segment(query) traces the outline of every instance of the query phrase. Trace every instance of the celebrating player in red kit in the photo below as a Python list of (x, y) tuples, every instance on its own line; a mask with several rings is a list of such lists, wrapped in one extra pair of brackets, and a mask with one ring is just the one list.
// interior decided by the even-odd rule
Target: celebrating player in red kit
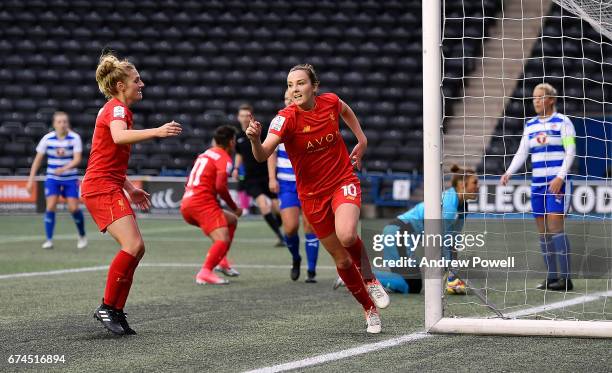
[(117, 335), (136, 334), (128, 324), (123, 311), (133, 279), (134, 272), (145, 251), (144, 244), (129, 201), (145, 210), (150, 207), (149, 193), (135, 187), (126, 177), (131, 144), (159, 137), (178, 136), (181, 132), (181, 126), (176, 122), (167, 123), (157, 128), (138, 130), (132, 130), (133, 121), (130, 106), (141, 99), (144, 85), (134, 65), (126, 60), (120, 60), (112, 54), (105, 54), (100, 59), (96, 72), (96, 80), (100, 90), (109, 100), (99, 112), (96, 120), (90, 156), (81, 189), (82, 197), (86, 206), (101, 232), (108, 231), (119, 244), (121, 249), (116, 255), (110, 265), (102, 304), (95, 310), (94, 317), (106, 328)]
[[(292, 67), (287, 78), (288, 90), (294, 102), (278, 113), (271, 123), (267, 137), (262, 145), (259, 136), (262, 130), (261, 124), (252, 120), (246, 132), (252, 144), (252, 151), (258, 161), (263, 162), (273, 153), (278, 145), (282, 142), (295, 171), (297, 188), (304, 214), (318, 237), (334, 260), (339, 274), (349, 290), (365, 309), (368, 333), (379, 333), (382, 329), (377, 307), (384, 308), (389, 305), (389, 297), (372, 273), (363, 245), (357, 233), (357, 227), (360, 213), (361, 197), (360, 183), (353, 171), (353, 165), (361, 169), (361, 159), (367, 147), (367, 140), (352, 109), (332, 92), (317, 96), (319, 81), (313, 68), (309, 63)], [(349, 156), (339, 130), (340, 116), (358, 139), (358, 143)]]
[[(242, 213), (242, 209), (237, 207), (229, 192), (227, 180), (232, 171), (232, 156), (235, 150), (236, 142), (236, 132), (234, 128), (226, 125), (217, 128), (213, 136), (215, 145), (198, 156), (193, 166), (186, 185), (185, 192), (181, 204), (181, 212), (186, 222), (199, 227), (213, 242), (201, 269), (196, 276), (196, 284), (227, 284), (228, 281), (216, 275), (212, 270), (218, 265), (228, 252), (237, 226), (237, 219)], [(223, 210), (219, 205), (217, 195), (221, 197), (232, 211)]]

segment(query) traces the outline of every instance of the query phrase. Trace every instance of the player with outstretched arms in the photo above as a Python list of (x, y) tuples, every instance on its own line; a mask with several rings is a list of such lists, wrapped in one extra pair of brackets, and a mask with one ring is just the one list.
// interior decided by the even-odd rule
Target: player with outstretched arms
[[(237, 219), (242, 215), (242, 209), (238, 207), (231, 197), (228, 187), (228, 178), (232, 170), (232, 157), (234, 153), (236, 144), (236, 130), (230, 126), (221, 126), (216, 129), (214, 135), (214, 146), (198, 156), (193, 166), (186, 184), (185, 191), (181, 204), (181, 214), (186, 222), (199, 227), (213, 241), (201, 269), (196, 276), (196, 284), (227, 284), (228, 281), (216, 275), (213, 270), (226, 255), (229, 250), (237, 225)], [(217, 196), (221, 197), (231, 211), (223, 210), (219, 205)], [(231, 267), (224, 270), (232, 275)]]
[(133, 114), (129, 107), (142, 99), (142, 89), (144, 85), (135, 66), (127, 60), (120, 60), (112, 54), (103, 54), (100, 59), (96, 72), (96, 78), (100, 91), (109, 99), (99, 112), (96, 121), (89, 161), (82, 185), (82, 197), (86, 206), (101, 232), (109, 232), (121, 247), (110, 265), (102, 304), (94, 311), (94, 318), (101, 322), (105, 328), (118, 335), (137, 334), (128, 324), (123, 310), (133, 281), (134, 273), (145, 251), (145, 246), (130, 203), (133, 203), (145, 211), (150, 207), (149, 193), (134, 186), (126, 177), (131, 144), (156, 138), (175, 136), (181, 134), (181, 126), (173, 121), (156, 128), (140, 130), (133, 130)]
[[(252, 118), (246, 133), (251, 142), (254, 158), (263, 163), (274, 151), (280, 143), (284, 143), (286, 151), (295, 171), (298, 194), (305, 215), (321, 242), (334, 259), (339, 274), (352, 294), (365, 310), (368, 333), (380, 333), (381, 323), (377, 306), (384, 309), (389, 303), (389, 297), (371, 271), (370, 264), (361, 241), (357, 233), (361, 201), (360, 181), (354, 172), (353, 163), (359, 170), (367, 145), (367, 140), (352, 109), (336, 95), (332, 93), (317, 95), (319, 84), (314, 68), (308, 64), (293, 66), (287, 77), (288, 89), (294, 102), (279, 112), (271, 123), (263, 145), (260, 138), (263, 126)], [(339, 130), (340, 116), (345, 121), (357, 138), (358, 143), (349, 155)], [(357, 264), (363, 264), (360, 273)]]
[[(536, 288), (563, 291), (573, 290), (570, 274), (569, 240), (564, 231), (564, 220), (571, 192), (567, 189), (567, 177), (576, 153), (575, 130), (570, 118), (556, 111), (557, 90), (548, 83), (541, 83), (536, 86), (533, 92), (533, 104), (537, 115), (526, 122), (519, 147), (507, 171), (501, 178), (500, 183), (505, 186), (512, 175), (523, 165), (530, 153), (532, 162), (531, 199), (532, 210), (540, 235), (540, 245), (547, 271), (547, 278)], [(560, 268), (557, 272), (557, 258)]]
[(52, 123), (54, 130), (43, 137), (36, 148), (36, 156), (33, 161), (26, 189), (31, 193), (35, 176), (42, 163), (43, 158), (47, 155), (47, 165), (45, 185), (46, 209), (44, 218), (46, 239), (41, 248), (48, 249), (53, 249), (53, 237), (55, 222), (56, 207), (60, 196), (66, 199), (68, 210), (71, 214), (77, 227), (78, 232), (77, 249), (84, 249), (87, 245), (84, 217), (79, 205), (79, 186), (77, 166), (82, 162), (82, 142), (80, 136), (70, 129), (68, 113), (58, 111), (53, 114)]

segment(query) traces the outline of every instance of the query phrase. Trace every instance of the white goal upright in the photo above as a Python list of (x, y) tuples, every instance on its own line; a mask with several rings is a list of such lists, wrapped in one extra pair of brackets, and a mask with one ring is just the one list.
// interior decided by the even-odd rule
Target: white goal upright
[[(445, 296), (444, 268), (421, 268), (425, 292), (425, 329), (433, 333), (452, 333), (612, 338), (612, 202), (612, 176), (600, 167), (611, 169), (612, 124), (612, 4), (607, 0), (497, 0), (502, 6), (494, 17), (484, 12), (484, 4), (493, 0), (464, 0), (453, 3), (481, 3), (483, 11), (472, 14), (446, 13), (444, 0), (422, 1), (423, 65), (423, 121), (425, 234), (438, 234), (442, 229), (442, 191), (449, 186), (447, 170), (450, 164), (476, 169), (481, 184), (478, 202), (471, 204), (464, 230), (480, 230), (488, 235), (487, 247), (474, 251), (466, 250), (457, 254), (459, 259), (479, 255), (517, 257), (517, 267), (498, 270), (492, 268), (461, 272), (468, 281), (468, 296)], [(529, 164), (516, 174), (507, 189), (496, 186), (517, 150), (525, 122), (533, 116), (532, 91), (536, 83), (551, 83), (558, 91), (557, 110), (574, 122), (578, 151), (570, 176), (572, 189), (567, 193), (570, 207), (566, 220), (566, 232), (575, 250), (572, 254), (572, 275), (576, 276), (574, 291), (535, 290), (536, 283), (546, 275), (540, 253), (536, 224), (529, 210), (531, 168)], [(444, 53), (449, 50), (465, 48), (464, 41), (480, 37), (481, 54), (477, 56), (471, 51), (462, 56)], [(434, 244), (424, 248), (427, 259), (441, 258), (442, 249)], [(449, 75), (443, 68), (460, 62), (463, 76)], [(479, 37), (467, 31), (479, 19), (484, 27)], [(495, 23), (487, 32), (483, 24)], [(597, 271), (588, 269), (588, 265), (599, 266)], [(453, 30), (461, 30), (461, 34), (447, 34)], [(449, 81), (455, 88), (445, 87)], [(519, 32), (513, 25), (520, 24)], [(464, 26), (451, 28), (451, 24)]]

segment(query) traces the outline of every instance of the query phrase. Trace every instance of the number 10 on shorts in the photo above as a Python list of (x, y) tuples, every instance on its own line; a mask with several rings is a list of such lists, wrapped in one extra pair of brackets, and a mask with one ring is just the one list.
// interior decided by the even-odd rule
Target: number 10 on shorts
[(355, 198), (357, 197), (357, 189), (355, 185), (351, 183), (351, 184), (346, 185), (342, 186), (344, 196), (347, 197), (349, 196)]

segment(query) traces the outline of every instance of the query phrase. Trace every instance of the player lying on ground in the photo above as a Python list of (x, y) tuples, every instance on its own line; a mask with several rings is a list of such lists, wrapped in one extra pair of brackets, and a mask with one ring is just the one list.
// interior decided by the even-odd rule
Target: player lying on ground
[(47, 158), (47, 165), (45, 185), (46, 209), (44, 220), (46, 236), (46, 240), (42, 245), (43, 249), (53, 249), (53, 236), (55, 224), (56, 207), (60, 196), (66, 199), (68, 210), (74, 219), (78, 232), (77, 249), (84, 249), (87, 245), (85, 230), (84, 216), (79, 206), (79, 187), (77, 166), (82, 162), (82, 142), (80, 136), (70, 129), (69, 118), (65, 112), (58, 111), (53, 114), (53, 126), (54, 130), (43, 137), (36, 148), (36, 155), (33, 161), (26, 187), (31, 194), (34, 179), (46, 154)]
[[(198, 156), (193, 166), (187, 182), (180, 210), (184, 220), (188, 223), (199, 227), (213, 241), (202, 267), (196, 276), (196, 284), (228, 284), (228, 281), (216, 275), (213, 270), (227, 254), (231, 245), (237, 225), (238, 218), (242, 213), (242, 209), (237, 207), (229, 192), (227, 180), (232, 170), (232, 156), (235, 150), (236, 140), (236, 130), (230, 126), (222, 126), (215, 129), (214, 140), (215, 145)], [(223, 199), (231, 211), (223, 210), (219, 205), (217, 195)], [(230, 276), (234, 276), (238, 274), (229, 266), (222, 269)]]
[(96, 121), (89, 161), (82, 185), (82, 197), (86, 206), (101, 232), (108, 231), (120, 246), (120, 250), (114, 258), (110, 265), (102, 304), (94, 311), (94, 317), (112, 332), (119, 335), (136, 333), (128, 324), (123, 310), (133, 281), (134, 273), (146, 250), (130, 202), (146, 211), (150, 206), (149, 194), (143, 190), (135, 187), (126, 177), (131, 144), (152, 139), (180, 135), (181, 126), (173, 121), (156, 128), (140, 130), (133, 130), (133, 115), (129, 107), (142, 99), (142, 89), (144, 85), (134, 65), (126, 60), (120, 60), (111, 54), (101, 56), (96, 72), (96, 80), (100, 90), (109, 100), (99, 111)]
[[(535, 288), (561, 291), (568, 291), (574, 289), (570, 276), (570, 246), (568, 238), (564, 231), (564, 220), (569, 204), (570, 190), (566, 190), (566, 179), (576, 153), (575, 136), (575, 129), (569, 118), (556, 111), (557, 90), (549, 84), (543, 83), (537, 85), (533, 92), (533, 104), (537, 115), (526, 122), (520, 145), (507, 171), (501, 178), (500, 183), (505, 186), (512, 175), (522, 167), (531, 152), (532, 165), (531, 200), (532, 210), (540, 235), (540, 245), (547, 271), (547, 278)], [(557, 257), (559, 261), (560, 272), (557, 271)]]
[[(251, 142), (254, 157), (262, 163), (274, 152), (280, 143), (284, 143), (287, 154), (294, 168), (299, 198), (305, 215), (321, 242), (334, 259), (339, 274), (352, 294), (365, 309), (368, 333), (379, 333), (381, 329), (380, 317), (376, 305), (382, 309), (389, 305), (389, 297), (371, 272), (367, 256), (361, 258), (365, 251), (357, 232), (361, 201), (360, 181), (353, 171), (352, 160), (358, 169), (367, 146), (367, 140), (352, 109), (333, 93), (317, 95), (319, 81), (312, 66), (306, 64), (293, 67), (287, 77), (288, 89), (294, 102), (278, 113), (271, 123), (263, 145), (260, 137), (262, 130), (261, 124), (252, 119), (246, 132)], [(339, 117), (341, 116), (358, 139), (358, 143), (349, 156), (339, 130)], [(364, 264), (361, 273), (357, 266), (358, 262)]]
[[(284, 144), (281, 143), (268, 159), (268, 164), (269, 186), (270, 191), (279, 195), (282, 224), (285, 235), (284, 239), (287, 247), (292, 256), (292, 266), (290, 274), (290, 278), (295, 282), (299, 277), (300, 273), (301, 257), (299, 253), (300, 242), (298, 231), (301, 212), (301, 207), (297, 191), (296, 179), (291, 162), (287, 155)], [(305, 239), (305, 249), (307, 260), (307, 276), (306, 283), (316, 283), (316, 266), (319, 248), (319, 241), (312, 229), (306, 218), (302, 215), (302, 220)], [(288, 89), (284, 96), (285, 106), (289, 106), (292, 100)]]
[[(475, 200), (478, 195), (479, 182), (474, 170), (461, 168), (454, 164), (450, 170), (452, 175), (451, 186), (442, 193), (442, 211), (444, 234), (459, 234), (463, 229), (467, 207), (467, 201)], [(422, 286), (422, 281), (418, 267), (414, 270), (394, 267), (390, 272), (376, 271), (376, 275), (384, 286), (393, 291), (404, 293), (420, 293)], [(424, 232), (425, 214), (424, 202), (421, 202), (408, 211), (400, 215), (392, 222), (384, 227), (383, 234), (393, 236), (398, 232), (416, 233)], [(415, 257), (415, 248), (403, 246), (398, 247), (393, 244), (384, 246), (384, 259), (395, 260), (401, 258)], [(465, 294), (465, 283), (449, 273), (447, 278), (446, 289), (447, 294)], [(445, 246), (441, 249), (443, 256), (448, 259), (456, 259), (457, 252), (453, 247)]]

